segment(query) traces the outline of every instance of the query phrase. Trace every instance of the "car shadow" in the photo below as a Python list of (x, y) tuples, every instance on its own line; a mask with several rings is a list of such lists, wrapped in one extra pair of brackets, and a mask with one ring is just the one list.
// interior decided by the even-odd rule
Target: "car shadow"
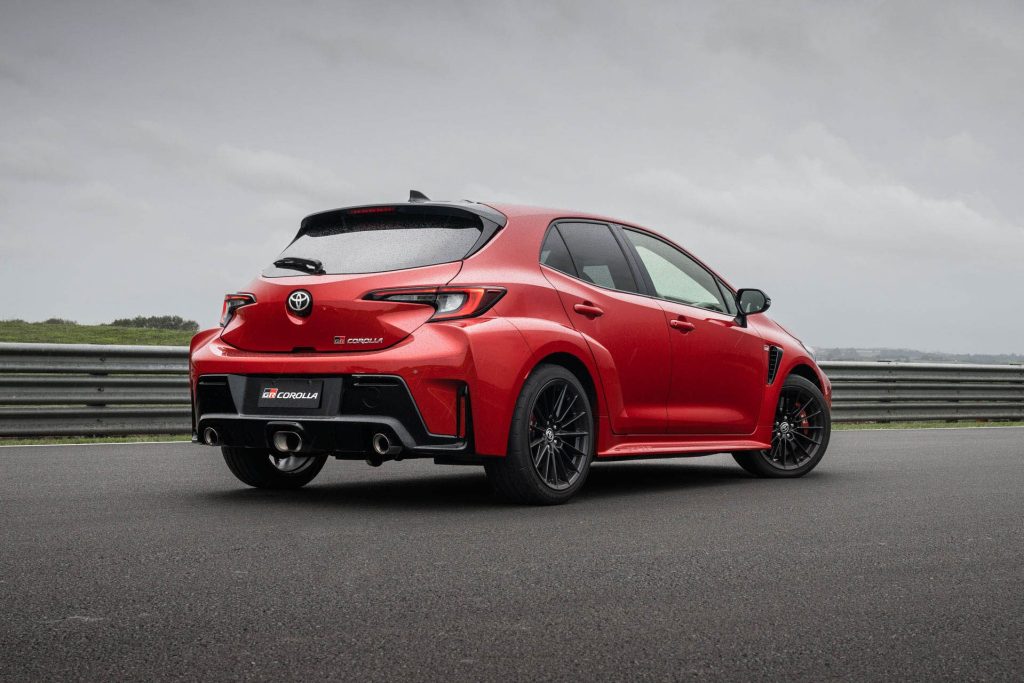
[[(307, 509), (326, 508), (344, 508), (378, 510), (460, 511), (468, 508), (523, 508), (503, 500), (491, 488), (481, 467), (439, 468), (437, 474), (417, 474), (347, 482), (315, 483), (296, 491), (271, 491), (246, 488), (236, 488), (205, 493), (203, 498), (233, 505), (251, 503), (259, 506), (278, 505)], [(578, 505), (631, 497), (640, 497), (725, 486), (742, 486), (755, 483), (756, 479), (737, 467), (700, 465), (686, 462), (628, 463), (600, 463), (594, 466), (584, 487), (569, 504)]]

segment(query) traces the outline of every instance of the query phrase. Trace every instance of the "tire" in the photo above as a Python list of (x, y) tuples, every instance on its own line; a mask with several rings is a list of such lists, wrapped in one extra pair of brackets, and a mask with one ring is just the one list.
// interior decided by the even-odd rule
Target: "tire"
[(830, 411), (821, 392), (814, 383), (798, 375), (790, 375), (786, 379), (781, 391), (774, 421), (771, 450), (737, 452), (732, 454), (737, 463), (746, 471), (758, 477), (771, 478), (790, 478), (801, 477), (815, 468), (826, 452), (830, 438), (831, 420)]
[(541, 365), (528, 377), (517, 400), (511, 423), (507, 455), (485, 465), (488, 478), (499, 494), (510, 501), (523, 504), (549, 505), (566, 503), (585, 483), (593, 457), (596, 443), (593, 410), (585, 389), (575, 375), (563, 367), (555, 365)]
[(312, 455), (293, 458), (277, 458), (275, 452), (265, 449), (222, 447), (222, 454), (229, 469), (241, 482), (253, 487), (267, 489), (298, 489), (314, 479), (323, 467), (327, 459), (327, 455)]

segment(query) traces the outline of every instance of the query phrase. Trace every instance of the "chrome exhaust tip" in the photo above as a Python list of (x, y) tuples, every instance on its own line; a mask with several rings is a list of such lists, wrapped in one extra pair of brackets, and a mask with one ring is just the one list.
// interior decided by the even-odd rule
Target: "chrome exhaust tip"
[(219, 442), (219, 434), (215, 429), (211, 427), (206, 427), (203, 432), (203, 440), (206, 445), (212, 446), (216, 446)]
[(371, 444), (374, 452), (379, 456), (385, 456), (396, 455), (402, 451), (402, 446), (399, 444), (392, 443), (388, 436), (382, 433), (376, 433), (372, 438)]
[(285, 453), (293, 453), (301, 450), (303, 443), (301, 436), (297, 433), (292, 431), (282, 431), (274, 432), (272, 439), (273, 446), (278, 452)]

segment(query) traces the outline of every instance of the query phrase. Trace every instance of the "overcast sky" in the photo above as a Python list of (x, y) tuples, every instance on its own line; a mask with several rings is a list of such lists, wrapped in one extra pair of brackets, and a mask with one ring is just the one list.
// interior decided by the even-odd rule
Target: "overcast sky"
[(178, 314), (214, 325), (224, 293), (242, 287), (287, 243), (305, 214), (348, 204), (405, 199), (411, 187), (437, 198), (511, 201), (608, 213), (661, 231), (705, 259), (735, 285), (763, 287), (773, 298), (773, 315), (810, 344), (822, 346), (902, 346), (958, 352), (1022, 352), (1024, 334), (1024, 4), (951, 2), (667, 3), (320, 3), (96, 2), (60, 3), (1, 1), (0, 18), (0, 318), (66, 317), (92, 323), (135, 314)]

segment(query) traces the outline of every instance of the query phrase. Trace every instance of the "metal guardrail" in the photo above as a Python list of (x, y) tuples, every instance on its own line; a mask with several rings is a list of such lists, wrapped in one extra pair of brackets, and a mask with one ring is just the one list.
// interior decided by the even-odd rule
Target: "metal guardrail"
[(188, 380), (188, 349), (184, 347), (0, 343), (0, 436), (167, 434), (187, 434), (191, 432)]
[[(187, 351), (185, 347), (0, 343), (0, 436), (187, 434), (191, 430), (187, 373)], [(977, 420), (1024, 420), (1024, 366), (877, 362), (822, 362), (822, 366), (834, 384), (833, 416), (836, 421)]]
[(820, 363), (833, 384), (833, 416), (836, 421), (902, 421), (975, 419), (986, 420), (1024, 420), (1024, 365), (996, 365), (884, 362), (856, 362), (834, 361)]

